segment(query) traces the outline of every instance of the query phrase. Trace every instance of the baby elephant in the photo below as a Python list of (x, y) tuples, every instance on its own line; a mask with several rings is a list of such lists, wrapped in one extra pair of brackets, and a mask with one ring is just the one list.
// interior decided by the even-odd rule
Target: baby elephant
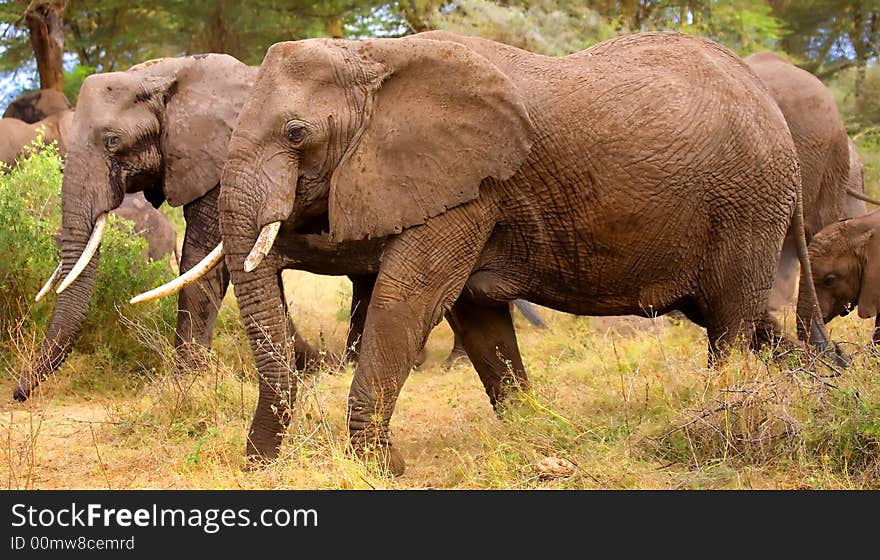
[[(880, 209), (868, 214), (837, 222), (821, 230), (812, 240), (809, 246), (809, 255), (819, 303), (826, 323), (836, 316), (845, 316), (857, 305), (860, 318), (876, 317), (880, 308)], [(880, 316), (875, 321), (872, 339), (875, 344), (880, 344)]]

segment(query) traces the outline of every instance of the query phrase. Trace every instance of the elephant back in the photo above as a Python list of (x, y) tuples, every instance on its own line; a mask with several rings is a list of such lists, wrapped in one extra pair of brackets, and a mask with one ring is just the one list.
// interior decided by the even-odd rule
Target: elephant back
[(808, 240), (822, 228), (845, 217), (846, 211), (846, 190), (850, 174), (850, 160), (849, 139), (832, 93), (817, 77), (793, 64), (781, 56), (774, 53), (758, 53), (745, 58), (746, 62), (763, 82), (783, 113), (797, 150), (802, 176), (805, 228)]

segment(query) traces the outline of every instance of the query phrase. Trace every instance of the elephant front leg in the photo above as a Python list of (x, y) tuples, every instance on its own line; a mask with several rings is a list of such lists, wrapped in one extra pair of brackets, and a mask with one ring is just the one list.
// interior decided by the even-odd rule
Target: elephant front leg
[(348, 406), (350, 438), (353, 451), (358, 455), (376, 458), (381, 466), (396, 475), (402, 474), (406, 465), (402, 457), (391, 445), (389, 430), (390, 420), (400, 391), (430, 331), (458, 297), (494, 225), (479, 219), (479, 208), (472, 204), (457, 208), (431, 220), (426, 224), (406, 231), (390, 242), (385, 254), (369, 307), (359, 361), (350, 390)]
[(446, 315), (456, 335), (456, 340), (460, 342), (478, 373), (493, 407), (497, 411), (505, 398), (511, 391), (527, 389), (528, 383), (517, 342), (509, 305), (505, 302), (478, 302), (463, 293)]
[[(178, 296), (178, 312), (175, 345), (179, 365), (187, 369), (198, 369), (204, 364), (204, 349), (210, 347), (213, 332), (221, 303), (229, 284), (230, 278), (225, 263), (222, 263), (197, 282), (183, 289)], [(185, 206), (184, 213), (186, 228), (180, 264), (181, 273), (185, 272), (201, 261), (220, 241), (218, 218), (217, 200), (219, 189), (214, 189), (201, 198)]]
[(249, 459), (257, 463), (277, 458), (296, 398), (298, 375), (293, 341), (296, 336), (289, 331), (291, 325), (284, 300), (280, 274), (267, 263), (253, 272), (245, 275), (241, 282), (234, 284), (235, 293), (238, 300), (245, 329), (254, 355), (259, 384), (259, 397), (248, 436), (246, 453)]

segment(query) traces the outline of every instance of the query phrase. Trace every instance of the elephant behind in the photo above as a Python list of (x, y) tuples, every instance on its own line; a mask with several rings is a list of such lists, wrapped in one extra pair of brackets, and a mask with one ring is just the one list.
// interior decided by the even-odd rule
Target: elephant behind
[(71, 105), (64, 93), (51, 89), (42, 89), (37, 91), (22, 95), (9, 104), (4, 113), (2, 118), (14, 118), (29, 124), (37, 123), (55, 113), (72, 109)]
[(767, 298), (786, 231), (795, 240), (805, 273), (798, 330), (822, 348), (826, 341), (808, 270), (798, 155), (781, 111), (742, 59), (712, 41), (673, 33), (647, 33), (615, 38), (566, 57), (545, 57), (494, 42), (440, 31), (401, 38), (359, 41), (309, 40), (274, 44), (268, 51), (229, 145), (220, 201), (223, 248), (260, 377), (260, 396), (248, 440), (248, 455), (266, 460), (276, 456), (288, 420), (282, 403), (296, 401), (289, 373), (282, 299), (276, 269), (286, 249), (272, 247), (315, 223), (324, 223), (335, 242), (387, 239), (367, 315), (361, 354), (349, 395), (348, 419), (352, 448), (359, 454), (374, 455), (394, 473), (403, 472), (403, 460), (390, 444), (389, 425), (399, 391), (428, 332), (445, 315), (461, 337), (495, 407), (511, 389), (527, 384), (507, 302), (518, 297), (565, 312), (588, 315), (660, 315), (676, 309), (707, 330), (710, 360), (743, 340), (754, 348), (776, 336), (767, 320)]
[[(848, 187), (864, 194), (859, 155), (848, 136), (832, 93), (817, 77), (793, 64), (782, 56), (771, 52), (759, 52), (743, 59), (766, 86), (782, 112), (796, 147), (801, 168), (805, 230), (807, 242), (821, 229), (858, 211), (864, 212), (864, 203), (847, 195)], [(776, 313), (792, 301), (798, 274), (798, 261), (795, 238), (790, 236), (785, 239), (777, 270), (776, 281), (768, 303), (772, 313)]]
[[(121, 207), (126, 194), (141, 192), (154, 208), (167, 201), (171, 206), (182, 206), (186, 227), (179, 267), (185, 271), (207, 254), (219, 238), (217, 207), (219, 172), (229, 134), (237, 116), (238, 106), (258, 70), (225, 55), (201, 55), (153, 61), (128, 71), (91, 75), (84, 81), (66, 139), (65, 170), (62, 187), (62, 264), (47, 284), (46, 290), (61, 278), (55, 310), (35, 360), (23, 372), (12, 396), (24, 401), (45, 376), (59, 368), (78, 337), (87, 312), (95, 284), (100, 242), (108, 213)], [(223, 266), (179, 296), (175, 345), (187, 360), (196, 346), (208, 346), (219, 305), (229, 281)]]
[(876, 205), (880, 202), (872, 199), (866, 196), (864, 177), (864, 163), (856, 145), (850, 138), (848, 142), (849, 154), (849, 172), (847, 186), (847, 195), (844, 213), (844, 218), (850, 218), (865, 215), (868, 211), (866, 201)]
[(15, 118), (0, 118), (0, 161), (11, 167), (22, 153), (23, 149), (37, 138), (42, 130), (44, 143), (57, 142), (59, 153), (63, 156), (66, 150), (65, 141), (74, 114), (73, 110), (65, 110), (53, 114), (42, 120), (32, 124), (27, 123)]
[(171, 255), (173, 268), (177, 269), (179, 265), (179, 257), (177, 245), (177, 235), (173, 226), (164, 213), (147, 202), (142, 193), (132, 193), (125, 196), (121, 205), (112, 212), (118, 216), (134, 222), (133, 232), (145, 238), (148, 245), (147, 256), (154, 260), (159, 260), (166, 255)]

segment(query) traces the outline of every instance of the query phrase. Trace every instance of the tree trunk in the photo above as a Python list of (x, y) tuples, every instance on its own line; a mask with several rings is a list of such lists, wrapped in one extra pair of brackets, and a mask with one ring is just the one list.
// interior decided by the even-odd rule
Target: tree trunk
[(32, 46), (35, 54), (42, 89), (53, 89), (60, 92), (64, 91), (62, 58), (63, 48), (63, 21), (61, 15), (64, 8), (64, 3), (40, 3), (34, 5), (26, 14)]
[(327, 32), (329, 37), (339, 39), (344, 38), (344, 27), (342, 17), (341, 15), (335, 15), (327, 18), (326, 23)]
[(872, 13), (866, 18), (859, 5), (854, 6), (852, 18), (853, 22), (852, 28), (848, 34), (856, 56), (856, 71), (854, 87), (854, 101), (856, 112), (860, 115), (864, 113), (866, 101), (863, 97), (863, 86), (866, 75), (867, 62), (872, 53), (873, 36), (876, 32), (876, 23), (872, 21)]
[(229, 28), (227, 18), (228, 9), (226, 0), (221, 0), (216, 4), (214, 9), (208, 18), (207, 27), (208, 33), (207, 52), (228, 54), (235, 57), (241, 58), (239, 47), (238, 39), (235, 33)]

